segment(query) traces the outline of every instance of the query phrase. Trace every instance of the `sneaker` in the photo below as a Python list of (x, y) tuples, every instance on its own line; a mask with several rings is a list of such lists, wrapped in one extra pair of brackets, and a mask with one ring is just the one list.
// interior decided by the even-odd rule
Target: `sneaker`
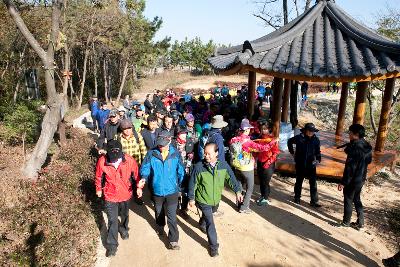
[(139, 205), (143, 205), (144, 203), (144, 201), (140, 198), (135, 198), (135, 203)]
[(186, 220), (189, 219), (190, 216), (188, 214), (186, 210), (179, 210), (179, 214), (182, 218)]
[(168, 249), (169, 248), (171, 250), (178, 250), (180, 249), (180, 245), (179, 247), (178, 242), (170, 242), (169, 245)]
[(159, 236), (163, 236), (164, 234), (164, 229), (165, 228), (161, 227), (158, 226), (156, 230), (157, 235)]
[(127, 232), (122, 233), (120, 234), (122, 239), (122, 240), (126, 240), (129, 239), (129, 233)]
[(322, 207), (322, 205), (321, 205), (317, 202), (312, 202), (310, 203), (311, 207), (318, 208)]
[(271, 204), (271, 202), (267, 199), (263, 198), (259, 198), (261, 199), (257, 200), (257, 205), (260, 206), (266, 206)]
[(224, 215), (224, 212), (220, 210), (216, 210), (218, 211), (213, 212), (213, 216), (216, 217), (220, 217)]
[(295, 204), (299, 204), (300, 206), (300, 199), (296, 198), (294, 198), (294, 202)]
[(252, 213), (252, 210), (250, 208), (247, 208), (239, 210), (239, 213), (250, 214)]
[(215, 257), (219, 256), (218, 250), (210, 250), (210, 255), (211, 257)]
[(359, 231), (363, 230), (364, 226), (360, 224), (357, 222), (353, 222), (349, 224), (351, 225), (350, 226), (355, 229)]
[(383, 259), (382, 258), (382, 262), (385, 267), (399, 267), (400, 265), (394, 258), (395, 257), (389, 257), (391, 258)]
[(202, 231), (200, 232), (207, 233), (207, 231), (205, 226), (199, 226), (199, 229)]
[(342, 227), (350, 227), (350, 223), (344, 222), (343, 221), (337, 226)]
[(110, 248), (106, 250), (106, 257), (112, 257), (116, 255), (116, 253), (117, 249), (115, 248)]

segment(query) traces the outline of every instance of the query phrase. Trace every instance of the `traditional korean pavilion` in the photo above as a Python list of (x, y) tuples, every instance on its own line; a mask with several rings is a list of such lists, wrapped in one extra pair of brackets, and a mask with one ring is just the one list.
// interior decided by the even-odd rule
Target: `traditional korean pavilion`
[[(345, 142), (343, 134), (349, 86), (349, 82), (357, 82), (356, 98), (353, 119), (354, 123), (364, 124), (366, 101), (369, 83), (375, 80), (386, 80), (385, 88), (381, 111), (378, 133), (374, 149), (374, 160), (369, 169), (369, 176), (373, 175), (384, 166), (391, 165), (397, 160), (396, 151), (384, 151), (384, 145), (387, 135), (389, 112), (395, 87), (395, 79), (400, 76), (400, 44), (380, 35), (356, 21), (343, 10), (332, 0), (318, 0), (314, 6), (292, 21), (274, 32), (253, 41), (245, 41), (242, 45), (226, 48), (217, 49), (214, 55), (207, 60), (217, 74), (228, 75), (240, 73), (248, 73), (249, 98), (248, 114), (253, 115), (256, 84), (256, 73), (274, 76), (272, 116), (274, 127), (274, 135), (279, 136), (280, 121), (288, 122), (289, 104), (294, 114), (297, 100), (297, 94), (291, 93), (291, 87), (299, 81), (322, 82), (341, 82), (342, 86), (337, 125), (335, 133), (324, 132), (320, 133), (323, 162), (317, 169), (317, 175), (327, 177), (338, 178), (342, 175), (346, 154), (341, 150), (337, 150), (336, 146)], [(294, 163), (290, 155), (282, 153), (277, 165), (277, 170), (285, 172), (294, 172)]]

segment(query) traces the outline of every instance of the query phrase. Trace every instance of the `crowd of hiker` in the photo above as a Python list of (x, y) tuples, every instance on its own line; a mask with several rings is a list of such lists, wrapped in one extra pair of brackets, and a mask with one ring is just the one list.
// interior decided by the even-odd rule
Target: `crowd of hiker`
[[(123, 240), (129, 238), (128, 223), (129, 200), (133, 198), (137, 204), (143, 205), (143, 195), (149, 191), (155, 212), (156, 233), (161, 236), (165, 234), (164, 227), (168, 225), (168, 233), (169, 249), (179, 250), (179, 231), (177, 221), (177, 214), (187, 220), (190, 209), (200, 215), (199, 226), (200, 230), (207, 234), (210, 255), (214, 257), (218, 255), (218, 243), (214, 217), (224, 215), (219, 206), (225, 181), (236, 194), (238, 212), (244, 216), (252, 212), (250, 203), (253, 195), (255, 171), (259, 179), (261, 196), (255, 201), (258, 206), (267, 206), (271, 204), (270, 191), (270, 181), (274, 174), (279, 152), (278, 139), (272, 134), (273, 125), (265, 108), (272, 105), (272, 84), (259, 82), (255, 99), (248, 99), (248, 89), (246, 85), (237, 90), (232, 90), (226, 85), (219, 85), (208, 94), (197, 96), (188, 91), (178, 96), (173, 90), (162, 91), (157, 89), (153, 95), (148, 94), (143, 104), (127, 95), (122, 106), (108, 110), (106, 104), (93, 97), (90, 104), (95, 131), (100, 132), (96, 145), (99, 155), (96, 170), (95, 182), (97, 195), (105, 198), (105, 211), (108, 217), (107, 256), (115, 256), (118, 245), (118, 232)], [(366, 177), (367, 167), (371, 160), (371, 147), (365, 139), (365, 128), (357, 123), (349, 128), (350, 142), (345, 145), (346, 161), (343, 177), (337, 189), (344, 191), (344, 219), (338, 226), (362, 229), (364, 225), (363, 208), (360, 195)], [(318, 130), (313, 123), (306, 123), (300, 133), (287, 141), (289, 152), (293, 155), (296, 167), (296, 183), (294, 189), (294, 202), (300, 206), (302, 186), (304, 178), (308, 178), (310, 184), (311, 206), (315, 208), (321, 207), (318, 196), (316, 168), (322, 160)], [(252, 117), (246, 117), (248, 101), (258, 101)], [(358, 218), (355, 223), (351, 223), (352, 204), (354, 203)], [(306, 97), (308, 85), (304, 82), (299, 89)]]

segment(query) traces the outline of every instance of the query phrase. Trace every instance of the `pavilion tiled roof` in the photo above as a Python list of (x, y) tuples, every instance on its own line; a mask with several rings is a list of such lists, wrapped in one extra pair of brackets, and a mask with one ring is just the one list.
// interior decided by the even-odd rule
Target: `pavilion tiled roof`
[(246, 41), (243, 45), (218, 49), (208, 61), (217, 73), (234, 73), (246, 70), (251, 70), (279, 77), (306, 80), (332, 81), (337, 80), (356, 81), (368, 79), (376, 79), (400, 76), (400, 44), (383, 37), (367, 27), (355, 21), (332, 0), (320, 0), (311, 8), (293, 21), (277, 30), (265, 36), (250, 42)]

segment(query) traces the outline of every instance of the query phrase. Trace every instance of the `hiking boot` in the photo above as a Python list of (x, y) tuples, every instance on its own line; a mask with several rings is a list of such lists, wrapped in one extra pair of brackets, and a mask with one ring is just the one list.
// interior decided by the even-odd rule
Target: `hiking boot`
[(240, 210), (239, 209), (239, 213), (250, 214), (252, 213), (252, 210), (249, 208), (245, 208)]
[(179, 247), (178, 242), (170, 242), (168, 248), (168, 249), (173, 250), (178, 250), (180, 249), (180, 245)]
[(219, 210), (218, 210), (214, 212), (213, 211), (213, 216), (216, 217), (220, 217), (224, 215), (224, 212)]
[(127, 232), (122, 233), (120, 234), (122, 239), (122, 240), (126, 240), (129, 239), (129, 233)]
[(271, 202), (269, 200), (262, 197), (263, 198), (261, 198), (256, 201), (258, 206), (266, 206), (271, 204)]
[(312, 202), (310, 203), (311, 207), (318, 208), (323, 207), (317, 202)]
[(295, 204), (299, 204), (300, 206), (300, 199), (298, 198), (294, 198), (294, 202)]
[(215, 257), (219, 256), (218, 250), (210, 250), (210, 255), (211, 257)]
[(363, 230), (364, 226), (363, 225), (358, 223), (359, 222), (354, 222), (350, 223), (350, 226), (355, 229), (359, 231)]
[(118, 248), (110, 248), (106, 250), (106, 257), (112, 257), (116, 255), (117, 249)]

